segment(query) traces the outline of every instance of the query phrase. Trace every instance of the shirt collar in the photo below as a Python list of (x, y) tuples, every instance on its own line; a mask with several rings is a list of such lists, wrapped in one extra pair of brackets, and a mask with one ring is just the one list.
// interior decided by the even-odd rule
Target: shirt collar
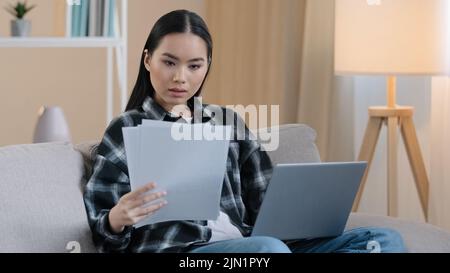
[[(164, 120), (167, 116), (169, 120), (173, 116), (161, 106), (152, 98), (149, 96), (147, 96), (143, 103), (142, 108), (149, 116), (149, 118), (157, 120)], [(193, 123), (202, 123), (209, 122), (214, 125), (213, 114), (204, 107), (206, 106), (202, 104), (202, 97), (193, 97), (194, 104), (192, 108), (193, 108), (193, 114), (194, 116)]]

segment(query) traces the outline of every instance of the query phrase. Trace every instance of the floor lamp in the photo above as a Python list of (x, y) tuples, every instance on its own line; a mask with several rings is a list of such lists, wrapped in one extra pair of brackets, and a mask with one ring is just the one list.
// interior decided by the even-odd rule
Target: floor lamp
[(403, 138), (425, 219), (428, 219), (428, 202), (429, 182), (413, 122), (413, 107), (396, 105), (396, 75), (442, 75), (448, 73), (448, 11), (449, 5), (447, 0), (335, 0), (335, 74), (340, 75), (387, 75), (387, 105), (368, 109), (369, 119), (360, 151), (358, 160), (368, 161), (368, 167), (364, 176), (353, 206), (353, 211), (357, 210), (359, 205), (382, 125), (387, 124), (388, 139), (387, 173), (388, 185), (388, 215), (398, 216), (397, 152), (397, 137), (399, 129)]

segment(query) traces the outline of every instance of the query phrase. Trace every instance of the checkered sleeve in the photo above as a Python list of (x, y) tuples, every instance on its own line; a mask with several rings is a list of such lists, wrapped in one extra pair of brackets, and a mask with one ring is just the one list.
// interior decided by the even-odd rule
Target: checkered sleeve
[(130, 188), (122, 131), (122, 127), (133, 126), (132, 122), (123, 116), (121, 116), (112, 121), (105, 133), (101, 142), (98, 147), (93, 173), (86, 186), (84, 197), (85, 205), (88, 217), (88, 221), (92, 232), (95, 245), (100, 252), (124, 252), (130, 241), (132, 227), (127, 227), (121, 234), (114, 234), (111, 232), (108, 217), (110, 211), (118, 202), (121, 196), (129, 192)]

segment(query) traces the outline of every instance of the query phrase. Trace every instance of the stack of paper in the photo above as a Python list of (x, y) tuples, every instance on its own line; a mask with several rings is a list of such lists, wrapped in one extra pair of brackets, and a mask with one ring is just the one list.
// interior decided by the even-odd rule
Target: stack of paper
[(168, 204), (144, 220), (135, 225), (135, 227), (166, 221), (177, 220), (213, 220), (218, 218), (220, 206), (220, 198), (225, 171), (231, 130), (231, 126), (213, 126), (207, 123), (203, 124), (188, 124), (149, 120), (143, 120), (142, 126), (122, 128), (123, 132), (131, 189), (134, 190), (150, 182), (154, 182), (158, 185), (155, 191), (167, 191), (165, 198)]

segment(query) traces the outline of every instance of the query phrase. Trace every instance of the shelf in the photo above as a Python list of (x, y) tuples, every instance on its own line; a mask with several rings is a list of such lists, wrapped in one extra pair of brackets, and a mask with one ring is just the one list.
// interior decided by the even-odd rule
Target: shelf
[(82, 47), (91, 48), (110, 47), (121, 46), (123, 41), (119, 38), (87, 37), (74, 38), (72, 37), (68, 38), (64, 37), (9, 37), (7, 38), (0, 38), (0, 48), (15, 48), (19, 47), (24, 48), (33, 48), (38, 47), (42, 48), (55, 47), (60, 47), (75, 48)]
[[(120, 15), (117, 14), (115, 23), (116, 37), (62, 37), (58, 36), (28, 37), (0, 37), (0, 49), (3, 48), (106, 48), (106, 54), (106, 125), (113, 119), (114, 93), (113, 95), (114, 79), (114, 53), (116, 61), (117, 78), (119, 86), (121, 112), (126, 108), (127, 98), (128, 46), (128, 0), (120, 0)], [(58, 0), (57, 3), (64, 5), (64, 0)]]

